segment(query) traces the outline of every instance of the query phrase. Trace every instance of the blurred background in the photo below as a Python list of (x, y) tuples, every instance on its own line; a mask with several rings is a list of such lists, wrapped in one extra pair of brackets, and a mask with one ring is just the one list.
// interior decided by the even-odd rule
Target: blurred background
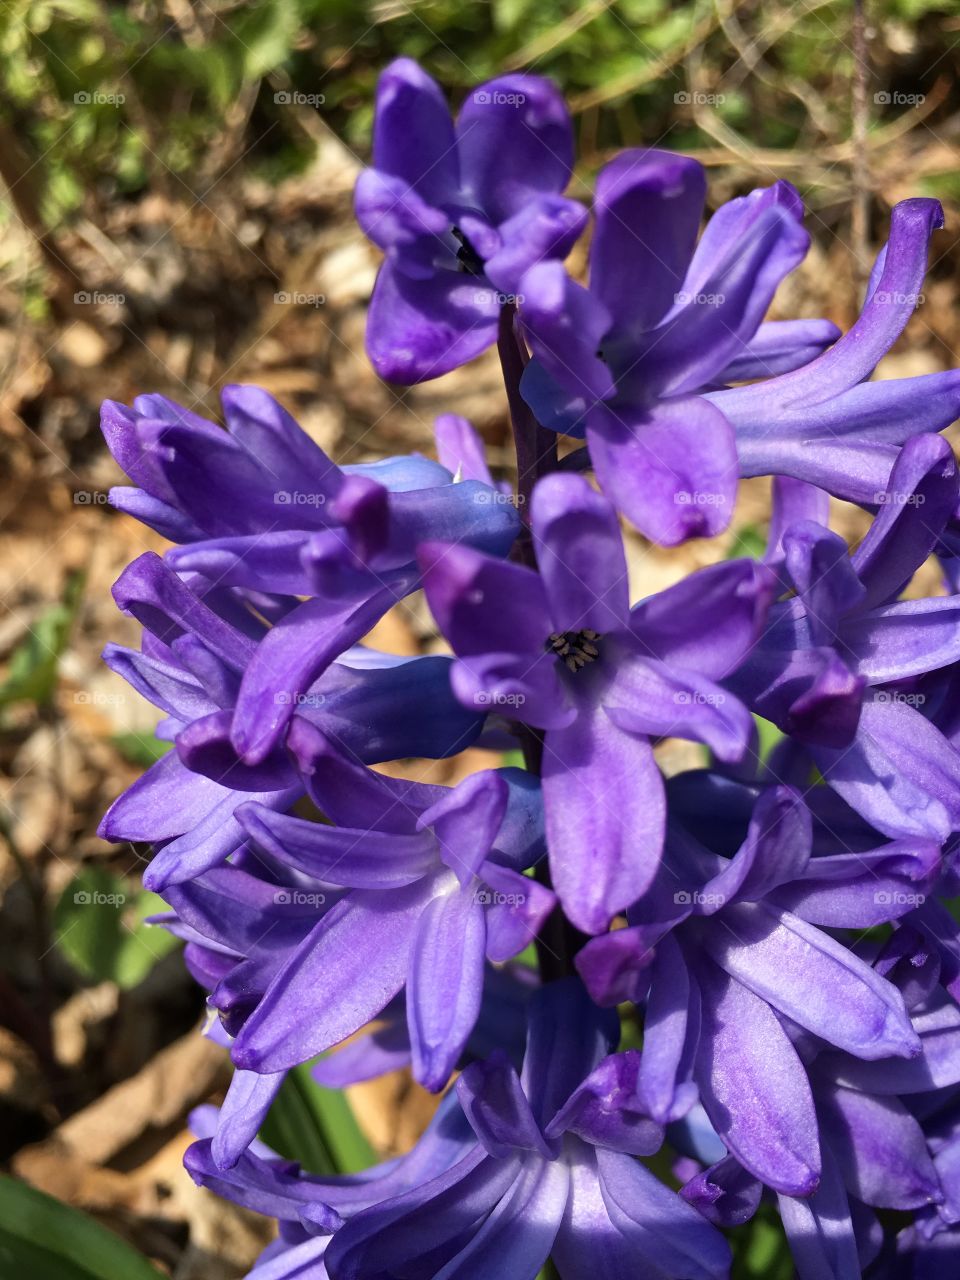
[[(164, 747), (153, 738), (154, 712), (99, 663), (105, 642), (136, 643), (136, 628), (115, 611), (108, 589), (128, 560), (162, 540), (107, 506), (107, 489), (121, 479), (98, 434), (99, 402), (157, 390), (216, 418), (219, 387), (234, 381), (266, 386), (340, 462), (429, 447), (435, 413), (456, 409), (476, 422), (497, 465), (508, 467), (508, 424), (493, 357), (412, 391), (378, 383), (363, 354), (364, 317), (377, 259), (352, 222), (351, 189), (368, 152), (376, 75), (398, 53), (419, 58), (457, 101), (478, 81), (515, 68), (551, 75), (569, 95), (581, 159), (572, 194), (587, 200), (594, 173), (620, 146), (653, 145), (695, 154), (708, 168), (711, 204), (784, 176), (807, 197), (814, 247), (777, 302), (777, 313), (850, 322), (893, 203), (909, 195), (938, 195), (947, 208), (922, 303), (879, 376), (927, 373), (959, 363), (960, 10), (954, 0), (683, 2), (660, 0), (260, 0), (146, 0), (126, 5), (90, 0), (5, 0), (0, 10), (0, 649), (0, 1163), (17, 1181), (0, 1178), (0, 1279), (83, 1280), (172, 1276), (180, 1280), (230, 1280), (243, 1274), (268, 1238), (266, 1224), (195, 1189), (180, 1169), (189, 1108), (222, 1095), (228, 1074), (224, 1052), (199, 1036), (204, 1004), (167, 935), (142, 923), (161, 904), (137, 888), (144, 849), (107, 847), (94, 834), (102, 810)], [(350, 1090), (349, 1106), (300, 1074), (285, 1089), (269, 1138), (316, 1170), (351, 1169), (410, 1145), (430, 1106), (402, 1075)], [(716, 557), (756, 550), (765, 534), (767, 488), (745, 484), (733, 529), (720, 540), (667, 553), (632, 540), (632, 566), (643, 594)], [(737, 1242), (739, 1276), (790, 1276), (778, 1230), (763, 1216)], [(414, 653), (434, 643), (427, 621), (412, 611), (385, 620), (374, 638), (385, 648)], [(436, 766), (443, 781), (476, 767), (476, 756)], [(121, 1252), (95, 1225), (106, 1224), (137, 1252)]]

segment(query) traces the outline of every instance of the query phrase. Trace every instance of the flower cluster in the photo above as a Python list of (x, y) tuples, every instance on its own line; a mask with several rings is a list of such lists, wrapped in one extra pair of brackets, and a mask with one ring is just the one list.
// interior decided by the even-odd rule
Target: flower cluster
[[(807, 251), (801, 196), (785, 181), (730, 201), (703, 222), (705, 174), (693, 160), (657, 151), (626, 151), (600, 171), (593, 201), (588, 285), (572, 279), (563, 262), (589, 220), (586, 206), (564, 194), (574, 165), (570, 117), (554, 86), (532, 75), (503, 76), (471, 93), (454, 123), (438, 85), (403, 58), (380, 79), (371, 166), (356, 187), (358, 221), (385, 255), (368, 313), (368, 352), (379, 374), (404, 384), (441, 375), (497, 343), (517, 448), (518, 500), (490, 475), (479, 436), (455, 414), (437, 420), (437, 462), (417, 455), (339, 467), (265, 391), (235, 386), (222, 392), (226, 430), (157, 395), (103, 407), (106, 442), (132, 482), (111, 499), (176, 545), (131, 563), (114, 588), (118, 606), (143, 626), (141, 650), (110, 646), (105, 660), (164, 713), (157, 734), (172, 747), (105, 815), (102, 835), (154, 846), (144, 881), (170, 905), (161, 922), (179, 937), (236, 1069), (222, 1108), (200, 1110), (186, 1164), (194, 1179), (280, 1223), (250, 1280), (533, 1280), (549, 1258), (563, 1280), (610, 1276), (713, 1280), (730, 1273), (728, 1229), (775, 1204), (802, 1280), (943, 1276), (960, 1265), (960, 932), (951, 911), (960, 825), (960, 479), (941, 430), (960, 415), (960, 371), (871, 382), (918, 296), (940, 206), (922, 198), (896, 205), (858, 322), (843, 336), (825, 319), (764, 320), (776, 288)], [(431, 1126), (409, 1155), (354, 1177), (320, 1177), (274, 1154), (256, 1137), (288, 1071), (331, 1051), (313, 1070), (334, 1088), (402, 1066), (442, 1099)], [(739, 476), (773, 476), (770, 537), (763, 557), (719, 560), (658, 593), (632, 598), (623, 521), (664, 546), (721, 532), (731, 520)], [(364, 643), (377, 620), (421, 591), (449, 653), (399, 658)], [(525, 765), (482, 769), (449, 788), (375, 765), (450, 757), (471, 744), (522, 751)], [(854, 548), (829, 527), (829, 495), (859, 504), (870, 528)], [(673, 737), (701, 744), (704, 765), (664, 777), (658, 745)], [(945, 587), (924, 596), (917, 572), (933, 556)]]

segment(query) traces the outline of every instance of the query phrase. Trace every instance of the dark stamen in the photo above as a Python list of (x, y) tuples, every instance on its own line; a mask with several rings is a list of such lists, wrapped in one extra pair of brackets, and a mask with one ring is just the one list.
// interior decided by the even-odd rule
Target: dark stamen
[(460, 271), (475, 276), (484, 275), (484, 265), (483, 261), (468, 239), (459, 227), (455, 225), (452, 228), (452, 233), (461, 246), (458, 250), (456, 256)]
[(589, 629), (551, 633), (545, 645), (547, 652), (551, 652), (561, 659), (570, 671), (575, 672), (599, 658), (599, 643), (602, 638), (599, 633)]

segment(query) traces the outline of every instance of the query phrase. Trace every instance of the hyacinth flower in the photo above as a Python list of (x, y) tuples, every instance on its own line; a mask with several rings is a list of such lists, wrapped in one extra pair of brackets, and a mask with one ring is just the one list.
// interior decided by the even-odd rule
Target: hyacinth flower
[[(153, 553), (144, 553), (123, 572), (113, 591), (120, 609), (138, 619), (145, 628), (143, 651), (110, 645), (104, 659), (139, 692), (166, 713), (158, 734), (176, 745), (115, 801), (101, 822), (100, 833), (105, 839), (143, 841), (159, 846), (144, 881), (156, 891), (225, 861), (246, 839), (234, 816), (237, 806), (253, 799), (284, 811), (306, 791), (289, 756), (281, 749), (253, 769), (240, 762), (228, 737), (243, 674), (258, 649), (255, 636), (265, 630), (248, 612), (248, 634), (215, 612)], [(282, 702), (284, 709), (315, 722), (345, 750), (370, 763), (407, 755), (443, 757), (463, 749), (481, 730), (482, 714), (469, 714), (449, 692), (449, 660), (442, 657), (402, 659), (347, 645), (337, 660), (293, 706)]]
[[(535, 972), (519, 963), (499, 968), (488, 964), (485, 973), (483, 994), (477, 1020), (466, 1041), (460, 1066), (500, 1051), (519, 1067), (522, 1063), (528, 1003), (538, 985)], [(403, 994), (395, 998), (378, 1016), (375, 1025), (311, 1066), (311, 1078), (328, 1089), (340, 1089), (412, 1066), (413, 1053)], [(270, 1074), (235, 1069), (211, 1134), (211, 1157), (218, 1170), (232, 1169), (252, 1144), (286, 1077), (286, 1070)], [(175, 893), (184, 909), (183, 917), (172, 913), (152, 918), (151, 923), (161, 925), (188, 943), (188, 965), (199, 983), (213, 993), (227, 971), (244, 963), (244, 957), (223, 947), (224, 934), (211, 938), (209, 907), (215, 899), (190, 891)], [(218, 1018), (212, 1016), (203, 1034), (229, 1051), (234, 1041)], [(309, 901), (309, 891), (300, 884), (272, 897), (283, 897), (290, 901)], [(245, 977), (252, 975), (251, 966), (246, 966)]]
[(379, 376), (405, 385), (441, 375), (475, 357), (496, 339), (501, 309), (516, 300), (523, 271), (540, 260), (566, 257), (587, 222), (586, 208), (563, 196), (573, 165), (572, 127), (564, 99), (550, 82), (533, 75), (507, 75), (470, 92), (454, 124), (439, 86), (412, 60), (400, 57), (384, 70), (378, 83), (373, 142), (373, 166), (362, 173), (356, 186), (355, 209), (362, 230), (386, 253), (371, 300), (367, 328), (367, 352)]
[[(856, 1280), (876, 1255), (882, 1236), (873, 1209), (917, 1210), (932, 1226), (949, 1227), (960, 1213), (950, 1148), (956, 1115), (941, 1103), (937, 1120), (932, 1126), (923, 1114), (931, 1106), (927, 1099), (955, 1096), (960, 1074), (960, 1009), (938, 983), (939, 966), (913, 930), (900, 927), (877, 957), (874, 967), (900, 989), (923, 1049), (915, 1058), (864, 1061), (837, 1050), (820, 1051), (800, 1041), (800, 1049), (809, 1057), (808, 1071), (820, 1128), (823, 1171), (817, 1190), (806, 1199), (778, 1194), (778, 1206), (800, 1280)], [(744, 1222), (758, 1206), (763, 1188), (729, 1155), (693, 1178), (681, 1192), (714, 1223), (730, 1226)]]
[(415, 550), (424, 538), (450, 538), (498, 555), (508, 553), (520, 526), (515, 508), (484, 480), (463, 479), (457, 484), (444, 466), (416, 456), (349, 468), (337, 467), (270, 395), (255, 387), (228, 387), (223, 393), (227, 432), (160, 397), (139, 397), (133, 410), (108, 402), (103, 411), (103, 429), (114, 455), (140, 487), (111, 491), (115, 503), (184, 545), (167, 552), (166, 561), (202, 594), (215, 587), (222, 610), (250, 600), (273, 624), (245, 669), (233, 731), (234, 748), (250, 765), (260, 765), (279, 744), (297, 700), (345, 648), (361, 639), (387, 610), (419, 586)]
[(923, 697), (901, 687), (902, 681), (955, 664), (960, 654), (960, 596), (899, 600), (902, 590), (935, 547), (940, 531), (958, 503), (957, 468), (948, 444), (937, 436), (911, 438), (901, 451), (869, 532), (850, 556), (844, 539), (809, 520), (791, 525), (783, 535), (785, 567), (797, 595), (771, 608), (765, 633), (741, 668), (730, 677), (728, 684), (753, 709), (803, 744), (833, 789), (877, 829), (890, 836), (917, 834), (944, 840), (960, 823), (960, 754), (923, 710)]
[(398, 493), (446, 485), (451, 477), (441, 465), (417, 454), (347, 467), (338, 467), (271, 395), (257, 386), (228, 385), (220, 392), (226, 430), (162, 395), (138, 396), (131, 407), (107, 400), (101, 408), (101, 429), (112, 455), (135, 484), (111, 489), (111, 504), (149, 525), (175, 543), (185, 545), (279, 532), (340, 530), (342, 543), (348, 538), (351, 513), (350, 490), (366, 481)]
[(542, 807), (537, 779), (517, 769), (481, 771), (453, 788), (392, 781), (341, 757), (314, 727), (300, 719), (290, 732), (289, 745), (316, 805), (334, 825), (310, 822), (254, 802), (237, 811), (247, 837), (259, 851), (318, 882), (345, 890), (300, 945), (290, 951), (236, 1036), (231, 1055), (240, 1068), (271, 1074), (307, 1060), (345, 1039), (381, 1012), (404, 986), (413, 1065), (416, 1077), (433, 1091), (444, 1087), (480, 1014), (486, 960), (503, 963), (527, 947), (554, 906), (554, 894), (521, 872), (536, 863), (543, 853)]
[(499, 1276), (506, 1280), (531, 1280), (550, 1256), (562, 1280), (589, 1280), (599, 1264), (616, 1279), (638, 1275), (693, 1280), (727, 1276), (730, 1253), (720, 1234), (635, 1158), (658, 1149), (663, 1130), (636, 1111), (630, 1086), (637, 1059), (635, 1051), (610, 1057), (619, 1035), (618, 1020), (589, 1003), (576, 979), (568, 979), (545, 987), (532, 1001), (526, 1055), (520, 1076), (502, 1055), (469, 1066), (458, 1081), (456, 1095), (472, 1130), (472, 1142), (463, 1157), (432, 1179), (350, 1216), (327, 1247), (326, 1262), (330, 1275), (345, 1280), (400, 1274), (411, 1280), (431, 1280), (437, 1276)]
[[(413, 1054), (404, 991), (382, 1010), (373, 1026), (318, 1062), (312, 1070), (313, 1079), (328, 1088), (339, 1088), (412, 1066)], [(488, 964), (485, 971), (482, 999), (476, 1022), (467, 1040), (464, 1057), (482, 1058), (501, 1048), (518, 1066), (522, 1060), (528, 1003), (538, 984), (537, 973), (520, 962), (498, 966)]]
[[(775, 786), (759, 793), (741, 844), (732, 858), (711, 851), (676, 822), (668, 832), (664, 861), (653, 887), (627, 914), (628, 927), (588, 941), (575, 962), (593, 998), (604, 1005), (645, 1000), (644, 1049), (638, 1080), (638, 1098), (647, 1113), (666, 1122), (680, 1117), (698, 1096), (724, 1145), (757, 1179), (787, 1195), (808, 1195), (817, 1187), (822, 1168), (815, 1108), (807, 1073), (782, 1019), (862, 1060), (911, 1057), (922, 1050), (898, 989), (822, 928), (865, 928), (903, 915), (939, 874), (938, 848), (933, 842), (905, 841), (813, 859), (810, 815), (795, 790)], [(708, 784), (700, 789), (699, 813), (706, 815), (716, 790)], [(727, 783), (745, 798), (755, 794), (746, 784)], [(685, 804), (693, 804), (692, 779), (687, 774)]]
[(804, 257), (810, 240), (802, 225), (803, 203), (789, 183), (781, 182), (721, 206), (696, 244), (705, 196), (704, 172), (698, 162), (662, 151), (626, 151), (601, 171), (596, 186), (589, 290), (573, 281), (558, 262), (538, 264), (523, 276), (521, 319), (535, 358), (524, 372), (520, 390), (540, 421), (549, 428), (586, 437), (591, 464), (606, 495), (648, 537), (665, 544), (720, 532), (731, 519), (739, 471), (734, 426), (702, 393), (730, 380), (767, 375), (806, 361), (838, 336), (834, 326), (824, 321), (762, 322), (778, 284)]
[(285, 1160), (257, 1139), (229, 1171), (219, 1167), (214, 1158), (214, 1136), (221, 1124), (215, 1107), (199, 1107), (190, 1114), (190, 1126), (198, 1140), (188, 1149), (183, 1162), (195, 1182), (248, 1209), (278, 1220), (279, 1236), (259, 1257), (246, 1280), (329, 1280), (323, 1261), (331, 1233), (348, 1217), (381, 1200), (393, 1199), (454, 1165), (471, 1148), (473, 1135), (452, 1092), (443, 1102), (414, 1150), (405, 1156), (351, 1177), (323, 1178), (303, 1172), (296, 1162)]
[[(807, 480), (841, 497), (873, 506), (886, 486), (899, 444), (920, 431), (940, 431), (960, 415), (960, 370), (880, 382), (865, 381), (901, 333), (921, 294), (930, 237), (943, 218), (936, 200), (907, 200), (892, 211), (889, 241), (878, 258), (864, 310), (853, 328), (825, 352), (838, 333), (827, 321), (761, 322), (778, 282), (804, 255), (808, 238), (800, 225), (802, 206), (795, 190), (783, 182), (721, 206), (693, 252), (703, 196), (703, 173), (690, 159), (654, 152), (627, 152), (612, 163), (598, 178), (590, 290), (571, 281), (558, 264), (539, 264), (524, 277), (522, 318), (535, 358), (524, 374), (523, 393), (542, 423), (568, 433), (586, 434), (589, 457), (605, 493), (649, 538), (670, 545), (686, 537), (719, 533), (731, 518), (737, 476), (786, 475)], [(752, 378), (748, 387), (722, 385)]]
[(531, 526), (540, 570), (492, 558), (462, 546), (429, 542), (420, 551), (425, 593), (441, 631), (454, 649), (453, 688), (466, 707), (491, 709), (544, 731), (542, 778), (552, 881), (569, 919), (584, 931), (596, 933), (649, 886), (659, 861), (664, 825), (663, 789), (650, 738), (671, 734), (704, 742), (723, 760), (739, 760), (751, 738), (752, 724), (742, 706), (715, 683), (741, 662), (759, 633), (774, 584), (772, 574), (748, 561), (730, 562), (691, 576), (688, 580), (630, 608), (623, 546), (614, 509), (578, 475), (551, 475), (538, 482), (532, 499)]

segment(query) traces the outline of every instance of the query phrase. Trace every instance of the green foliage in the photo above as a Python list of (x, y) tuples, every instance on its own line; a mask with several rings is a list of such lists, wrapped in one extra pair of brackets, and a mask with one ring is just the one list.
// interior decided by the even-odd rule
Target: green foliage
[(147, 769), (168, 753), (173, 747), (172, 742), (162, 740), (153, 736), (149, 737), (133, 732), (115, 735), (110, 739), (121, 756), (130, 763)]
[(0, 1275), (26, 1280), (160, 1280), (160, 1273), (143, 1257), (118, 1237), (86, 1215), (11, 1178), (0, 1176)]
[(0, 709), (15, 702), (28, 701), (39, 707), (51, 705), (57, 687), (60, 660), (66, 648), (82, 591), (83, 579), (81, 575), (74, 575), (68, 581), (62, 601), (49, 607), (30, 628), (27, 636), (14, 651), (9, 662), (7, 675), (0, 685)]
[(80, 974), (93, 983), (110, 979), (123, 989), (136, 987), (166, 954), (179, 945), (177, 939), (164, 930), (146, 924), (144, 919), (166, 909), (161, 899), (104, 869), (85, 868), (64, 890), (54, 910), (55, 939), (58, 949)]
[(349, 1103), (342, 1092), (327, 1089), (317, 1084), (312, 1077), (309, 1063), (290, 1070), (261, 1130), (260, 1137), (277, 1152), (289, 1159), (297, 1160), (308, 1172), (325, 1175), (360, 1172), (376, 1162), (375, 1154), (358, 1126)]

